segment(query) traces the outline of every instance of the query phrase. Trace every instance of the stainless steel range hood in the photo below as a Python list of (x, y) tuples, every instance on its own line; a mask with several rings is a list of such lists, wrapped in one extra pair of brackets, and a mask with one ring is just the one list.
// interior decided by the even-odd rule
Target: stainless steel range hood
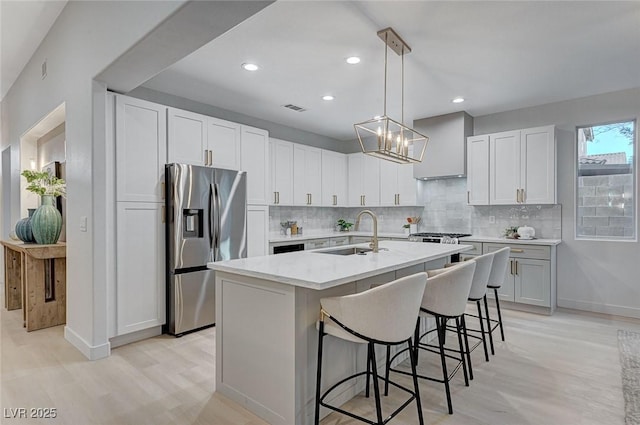
[(424, 160), (420, 163), (414, 164), (414, 178), (420, 179), (431, 178), (457, 177), (466, 175), (466, 137), (473, 135), (473, 117), (463, 111), (454, 113), (415, 120), (412, 125), (414, 129), (428, 135), (430, 139), (425, 154)]

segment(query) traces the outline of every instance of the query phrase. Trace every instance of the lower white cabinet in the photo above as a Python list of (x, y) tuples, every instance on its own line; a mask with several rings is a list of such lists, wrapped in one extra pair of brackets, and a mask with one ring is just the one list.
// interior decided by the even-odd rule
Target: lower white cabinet
[(268, 254), (268, 245), (269, 213), (268, 206), (252, 205), (248, 205), (247, 210), (247, 257), (263, 256)]
[[(483, 253), (494, 252), (506, 246), (511, 247), (511, 252), (504, 282), (498, 292), (500, 300), (548, 308), (551, 313), (555, 310), (556, 302), (556, 284), (555, 265), (556, 259), (555, 246), (493, 243), (483, 243)], [(488, 296), (494, 297), (493, 290), (488, 290)]]
[(136, 202), (117, 202), (116, 259), (116, 335), (121, 335), (165, 324), (165, 250), (163, 214), (164, 210), (162, 203)]
[(345, 236), (343, 237), (335, 237), (330, 239), (330, 246), (338, 246), (349, 245), (350, 243), (350, 238), (349, 236)]
[(305, 250), (310, 250), (322, 248), (330, 247), (330, 240), (328, 239), (318, 239), (314, 240), (310, 240), (305, 242), (304, 245)]

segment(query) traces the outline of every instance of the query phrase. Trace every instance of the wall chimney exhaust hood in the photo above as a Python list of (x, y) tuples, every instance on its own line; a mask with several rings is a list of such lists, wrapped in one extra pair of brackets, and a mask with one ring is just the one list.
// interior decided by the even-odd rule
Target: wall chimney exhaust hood
[(429, 142), (423, 162), (414, 164), (414, 179), (425, 179), (466, 176), (466, 137), (473, 135), (473, 117), (462, 111), (438, 116), (414, 120), (413, 128), (424, 134), (429, 134)]

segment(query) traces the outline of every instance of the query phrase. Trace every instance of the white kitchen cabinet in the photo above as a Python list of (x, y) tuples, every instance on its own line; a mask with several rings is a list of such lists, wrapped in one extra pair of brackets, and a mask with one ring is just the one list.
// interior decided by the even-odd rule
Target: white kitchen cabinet
[(490, 167), (490, 205), (513, 204), (552, 204), (556, 202), (556, 151), (555, 130), (553, 126), (542, 127), (498, 133), (489, 135)]
[[(556, 302), (556, 277), (555, 270), (556, 259), (555, 246), (513, 244), (491, 243), (483, 243), (483, 253), (494, 252), (506, 246), (511, 247), (510, 260), (507, 267), (505, 280), (498, 292), (500, 300), (535, 306), (544, 307), (551, 313), (555, 310)], [(488, 290), (488, 296), (493, 298), (493, 290)]]
[(307, 250), (311, 250), (315, 249), (326, 248), (331, 246), (330, 241), (330, 239), (313, 239), (315, 240), (311, 240), (305, 241), (304, 245), (304, 249)]
[(294, 143), (293, 148), (293, 205), (310, 205), (319, 206), (322, 202), (321, 151), (320, 149)]
[(164, 206), (158, 203), (142, 202), (117, 202), (117, 219), (116, 242), (117, 249), (116, 268), (116, 334), (121, 335), (165, 324), (165, 299), (166, 295), (165, 276), (164, 227), (163, 218)]
[(557, 199), (556, 192), (557, 181), (556, 164), (556, 143), (554, 125), (521, 130), (520, 142), (521, 146), (521, 203), (528, 204), (555, 204)]
[(417, 202), (417, 182), (413, 176), (413, 167), (409, 164), (399, 164), (389, 161), (379, 160), (380, 174), (380, 206), (415, 206)]
[(263, 256), (268, 254), (269, 244), (268, 240), (269, 228), (269, 215), (268, 206), (258, 205), (247, 205), (247, 257)]
[(183, 163), (202, 166), (210, 166), (220, 168), (239, 170), (241, 165), (240, 158), (241, 153), (240, 146), (240, 125), (235, 123), (174, 108), (168, 108), (168, 163)]
[(240, 161), (241, 169), (247, 172), (247, 203), (251, 205), (267, 205), (269, 202), (269, 184), (270, 178), (269, 165), (269, 146), (268, 131), (243, 125), (241, 129), (241, 153), (239, 157)]
[(345, 236), (343, 237), (336, 237), (330, 238), (330, 246), (340, 246), (349, 245), (350, 243), (350, 238), (349, 236)]
[(348, 182), (349, 180), (348, 192), (349, 206), (355, 207), (368, 206), (380, 206), (380, 160), (371, 156), (360, 153), (353, 154), (348, 154)]
[(168, 140), (167, 144), (168, 156), (168, 163), (183, 163), (197, 165), (205, 165), (205, 158), (207, 158), (208, 149), (207, 134), (207, 117), (202, 115), (191, 112), (173, 108), (168, 108), (167, 112), (168, 126)]
[(347, 176), (347, 160), (346, 155), (336, 152), (325, 150), (321, 150), (322, 172), (322, 183), (321, 187), (322, 193), (322, 206), (347, 206), (347, 187), (348, 183)]
[(483, 135), (479, 136), (467, 137), (467, 201), (468, 205), (489, 205), (489, 135)]
[(293, 165), (294, 161), (293, 152), (293, 143), (271, 138), (269, 142), (269, 151), (271, 170), (271, 184), (270, 205), (293, 205)]
[(167, 160), (166, 107), (161, 105), (125, 96), (117, 95), (116, 99), (115, 122), (116, 170), (116, 201), (163, 202), (164, 193), (163, 189), (164, 167)]
[(207, 117), (207, 149), (209, 153), (209, 159), (205, 158), (204, 165), (225, 169), (240, 170), (242, 165), (241, 158), (242, 153), (241, 148), (241, 125), (239, 124), (211, 117)]

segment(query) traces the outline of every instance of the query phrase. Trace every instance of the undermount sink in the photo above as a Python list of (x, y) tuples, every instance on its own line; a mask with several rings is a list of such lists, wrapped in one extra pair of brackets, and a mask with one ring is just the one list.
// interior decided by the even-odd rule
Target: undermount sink
[(365, 254), (372, 251), (372, 248), (350, 247), (348, 248), (340, 248), (331, 250), (319, 251), (315, 251), (318, 253), (337, 255), (347, 256), (348, 255), (367, 255)]

